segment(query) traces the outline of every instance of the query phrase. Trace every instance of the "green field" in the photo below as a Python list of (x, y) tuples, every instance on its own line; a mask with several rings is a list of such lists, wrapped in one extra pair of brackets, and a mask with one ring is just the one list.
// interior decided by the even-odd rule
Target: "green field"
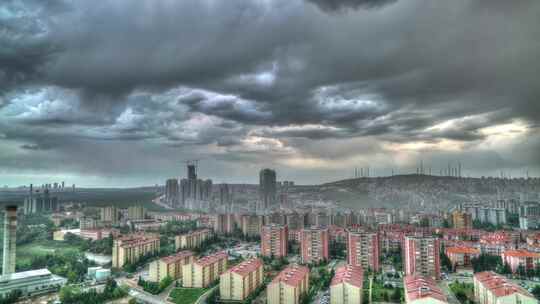
[(79, 252), (79, 248), (75, 246), (71, 246), (62, 242), (49, 240), (51, 241), (41, 241), (28, 244), (17, 247), (17, 257), (16, 261), (18, 265), (24, 265), (30, 263), (32, 257), (37, 256), (43, 256), (48, 254), (52, 254), (56, 252), (60, 253)]
[(170, 294), (171, 299), (172, 297), (172, 302), (173, 302), (177, 304), (190, 304), (195, 303), (195, 301), (204, 293), (209, 290), (205, 288), (175, 288)]

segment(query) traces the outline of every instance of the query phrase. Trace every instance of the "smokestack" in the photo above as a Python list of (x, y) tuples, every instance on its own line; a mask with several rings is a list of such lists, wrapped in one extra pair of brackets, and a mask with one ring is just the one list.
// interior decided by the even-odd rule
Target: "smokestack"
[(4, 227), (4, 233), (3, 256), (3, 264), (2, 275), (4, 276), (15, 272), (16, 254), (16, 240), (17, 218), (17, 206), (6, 206), (5, 210)]

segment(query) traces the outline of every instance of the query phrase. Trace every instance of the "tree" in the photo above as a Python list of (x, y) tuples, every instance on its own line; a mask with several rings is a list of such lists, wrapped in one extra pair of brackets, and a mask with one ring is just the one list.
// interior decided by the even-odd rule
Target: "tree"
[(395, 288), (393, 294), (392, 292), (391, 300), (394, 302), (398, 302), (398, 304), (401, 300), (402, 295), (401, 290), (400, 288)]
[(537, 299), (540, 299), (540, 285), (537, 285), (533, 288), (532, 293)]

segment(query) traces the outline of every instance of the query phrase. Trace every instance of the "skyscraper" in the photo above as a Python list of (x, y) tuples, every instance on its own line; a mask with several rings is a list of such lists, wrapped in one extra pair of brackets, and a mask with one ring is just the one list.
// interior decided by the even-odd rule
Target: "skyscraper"
[(16, 241), (17, 219), (17, 206), (8, 206), (5, 208), (4, 229), (3, 259), (2, 275), (4, 276), (15, 272), (16, 254)]
[(169, 179), (166, 181), (165, 192), (165, 199), (167, 204), (172, 207), (177, 207), (179, 204), (179, 187), (178, 180), (176, 179)]
[(259, 190), (259, 197), (262, 209), (267, 209), (273, 207), (276, 203), (276, 172), (271, 169), (262, 169), (259, 175), (260, 179)]

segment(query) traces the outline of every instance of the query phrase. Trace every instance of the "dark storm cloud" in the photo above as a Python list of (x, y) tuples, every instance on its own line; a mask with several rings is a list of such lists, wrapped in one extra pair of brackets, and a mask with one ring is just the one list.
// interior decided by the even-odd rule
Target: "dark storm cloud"
[[(229, 152), (252, 162), (257, 152), (264, 161), (278, 162), (280, 153), (325, 157), (314, 152), (317, 146), (337, 142), (350, 151), (372, 157), (384, 149), (370, 150), (356, 141), (361, 137), (401, 144), (414, 141), (433, 143), (450, 140), (477, 145), (488, 138), (483, 128), (518, 121), (524, 123), (534, 132), (540, 122), (540, 87), (537, 83), (540, 64), (536, 58), (540, 50), (540, 1), (374, 1), (333, 0), (287, 1), (101, 1), (97, 2), (21, 1), (0, 2), (0, 119), (7, 122), (0, 130), (15, 147), (44, 154), (67, 150), (79, 140), (86, 143), (107, 141), (123, 152), (122, 143), (142, 149), (137, 142), (143, 142), (149, 154), (164, 147), (190, 154), (206, 153), (225, 161)], [(522, 165), (525, 159), (540, 167), (530, 148), (504, 164)], [(32, 147), (52, 147), (48, 150), (32, 150)], [(346, 156), (333, 151), (337, 158)], [(107, 167), (91, 164), (103, 170)]]
[(307, 0), (307, 1), (315, 4), (322, 9), (326, 11), (341, 11), (347, 9), (352, 9), (365, 8), (370, 9), (375, 8), (379, 8), (381, 7), (397, 1), (398, 0)]

